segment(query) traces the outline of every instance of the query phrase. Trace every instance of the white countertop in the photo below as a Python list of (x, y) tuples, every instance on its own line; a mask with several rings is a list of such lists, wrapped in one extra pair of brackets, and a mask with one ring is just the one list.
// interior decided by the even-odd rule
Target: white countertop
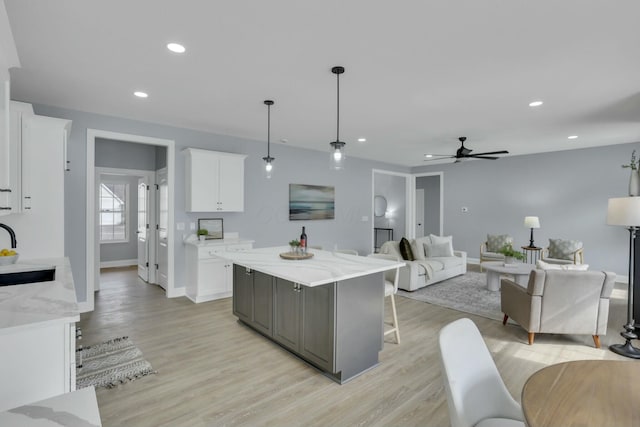
[(33, 326), (45, 322), (49, 323), (53, 322), (72, 323), (80, 320), (75, 291), (73, 278), (68, 258), (57, 258), (53, 259), (37, 259), (25, 261), (21, 261), (14, 265), (0, 266), (0, 274), (42, 268), (46, 266), (56, 266), (55, 281), (6, 286), (0, 286), (0, 333), (11, 332), (15, 329)]
[(234, 239), (211, 239), (203, 241), (200, 241), (196, 238), (190, 237), (183, 243), (199, 247), (218, 246), (238, 244), (252, 244), (256, 241), (253, 240), (241, 239), (236, 238)]
[(82, 389), (37, 402), (11, 409), (0, 413), (0, 426), (24, 427), (73, 426), (91, 427), (102, 426), (95, 392), (93, 386)]
[(302, 260), (284, 260), (278, 254), (290, 251), (288, 246), (279, 247), (261, 248), (237, 252), (225, 251), (218, 253), (217, 256), (227, 259), (236, 264), (258, 271), (303, 285), (312, 287), (393, 269), (406, 265), (400, 262), (377, 258), (351, 255), (309, 248), (309, 252), (314, 254), (313, 258)]

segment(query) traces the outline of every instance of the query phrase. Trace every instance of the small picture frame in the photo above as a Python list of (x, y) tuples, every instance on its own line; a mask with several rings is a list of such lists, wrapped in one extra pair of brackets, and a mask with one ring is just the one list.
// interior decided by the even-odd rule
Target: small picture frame
[(223, 228), (223, 218), (215, 218), (211, 219), (198, 219), (198, 230), (206, 229), (207, 231), (206, 239), (223, 239), (224, 235)]

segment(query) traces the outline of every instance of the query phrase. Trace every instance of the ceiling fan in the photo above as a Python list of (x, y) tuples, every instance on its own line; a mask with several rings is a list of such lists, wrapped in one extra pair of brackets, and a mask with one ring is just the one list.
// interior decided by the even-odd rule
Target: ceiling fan
[(448, 155), (428, 154), (424, 156), (429, 157), (424, 161), (429, 161), (440, 160), (444, 158), (456, 158), (455, 162), (459, 162), (465, 159), (484, 159), (495, 160), (499, 158), (494, 155), (504, 154), (508, 154), (509, 152), (505, 150), (490, 152), (485, 152), (481, 153), (471, 154), (472, 150), (465, 147), (464, 144), (467, 138), (465, 137), (459, 137), (458, 139), (462, 145), (457, 150), (455, 155)]

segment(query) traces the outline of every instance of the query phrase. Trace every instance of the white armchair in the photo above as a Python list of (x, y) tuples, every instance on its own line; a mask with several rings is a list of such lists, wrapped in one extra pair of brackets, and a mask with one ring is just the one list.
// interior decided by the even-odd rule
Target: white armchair
[(555, 239), (549, 239), (549, 246), (543, 249), (541, 256), (541, 260), (548, 263), (555, 264), (584, 264), (583, 247), (583, 242), (577, 240)]

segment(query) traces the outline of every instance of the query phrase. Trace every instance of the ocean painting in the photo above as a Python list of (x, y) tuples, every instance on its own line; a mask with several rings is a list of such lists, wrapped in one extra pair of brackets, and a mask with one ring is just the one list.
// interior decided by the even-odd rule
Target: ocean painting
[(298, 184), (289, 184), (289, 220), (311, 220), (334, 219), (335, 188), (330, 186), (321, 186)]

